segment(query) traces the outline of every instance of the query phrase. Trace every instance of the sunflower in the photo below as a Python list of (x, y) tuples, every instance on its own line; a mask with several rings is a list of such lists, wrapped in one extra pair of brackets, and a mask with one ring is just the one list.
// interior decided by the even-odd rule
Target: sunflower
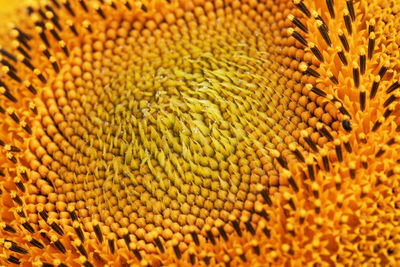
[(19, 2), (0, 1), (2, 27), (0, 41), (0, 263), (4, 265), (41, 266), (165, 266), (169, 265), (274, 266), (396, 266), (400, 260), (399, 208), (400, 142), (399, 74), (400, 68), (400, 6), (397, 0), (378, 1), (332, 0), (321, 1), (301, 0), (34, 0)]

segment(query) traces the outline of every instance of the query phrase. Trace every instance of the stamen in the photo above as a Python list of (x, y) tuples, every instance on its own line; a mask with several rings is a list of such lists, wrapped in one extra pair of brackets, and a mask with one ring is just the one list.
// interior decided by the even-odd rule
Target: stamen
[(360, 54), (360, 71), (361, 75), (364, 75), (365, 74), (366, 66), (366, 57), (365, 50), (362, 48), (361, 47)]
[(321, 35), (329, 47), (333, 46), (332, 45), (332, 42), (329, 36), (328, 31), (325, 24), (322, 21), (318, 20), (316, 21), (318, 28), (318, 29), (321, 34)]
[(372, 58), (373, 53), (375, 44), (375, 34), (376, 33), (372, 32), (369, 34), (368, 49), (368, 59), (371, 60)]
[(334, 3), (334, 0), (326, 0), (327, 7), (329, 12), (332, 19), (335, 19)]
[(307, 33), (310, 31), (307, 28), (301, 21), (291, 14), (290, 15), (289, 13), (288, 18), (292, 23), (303, 31), (303, 32)]
[(293, 0), (293, 2), (296, 6), (298, 8), (309, 18), (311, 17), (311, 14), (307, 7), (305, 5), (302, 0)]
[(343, 10), (345, 24), (347, 31), (350, 36), (352, 35), (352, 26), (351, 19), (349, 15), (349, 11), (345, 9), (344, 12)]
[(358, 62), (353, 61), (353, 76), (354, 86), (357, 88), (359, 88), (360, 82), (360, 74), (359, 69), (357, 63)]
[(296, 31), (292, 28), (289, 28), (288, 30), (288, 34), (292, 36), (303, 45), (307, 47), (307, 41)]
[(354, 9), (353, 0), (346, 0), (346, 4), (351, 18), (353, 22), (355, 21), (356, 17), (355, 18), (355, 13)]

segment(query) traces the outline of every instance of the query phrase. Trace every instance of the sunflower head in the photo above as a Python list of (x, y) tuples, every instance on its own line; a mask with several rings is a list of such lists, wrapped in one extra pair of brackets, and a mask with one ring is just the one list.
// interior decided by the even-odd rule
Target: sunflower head
[(400, 23), (397, 15), (400, 7), (396, 1), (316, 1), (159, 0), (155, 1), (73, 0), (43, 0), (11, 5), (5, 14), (19, 14), (12, 19), (0, 17), (7, 25), (0, 40), (0, 228), (1, 263), (28, 266), (157, 266), (173, 264), (186, 265), (278, 265), (394, 265), (399, 259), (398, 221), (399, 141), (399, 67)]

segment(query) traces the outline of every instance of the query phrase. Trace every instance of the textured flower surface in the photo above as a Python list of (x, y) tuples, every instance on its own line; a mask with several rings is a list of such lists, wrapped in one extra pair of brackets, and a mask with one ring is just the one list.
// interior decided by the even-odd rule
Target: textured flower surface
[(1, 1), (0, 81), (0, 264), (7, 266), (121, 266), (210, 265), (233, 266), (398, 266), (400, 259), (400, 137), (400, 82), (400, 3), (396, 0), (320, 0), (147, 0), (34, 0), (22, 2)]

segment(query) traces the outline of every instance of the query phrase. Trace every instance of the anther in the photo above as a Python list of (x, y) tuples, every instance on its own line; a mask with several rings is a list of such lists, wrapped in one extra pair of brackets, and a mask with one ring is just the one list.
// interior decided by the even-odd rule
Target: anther
[(322, 157), (323, 165), (326, 172), (329, 172), (330, 170), (329, 160), (327, 154), (328, 154), (326, 150), (327, 149), (321, 149), (321, 152), (320, 150)]
[(287, 162), (282, 156), (280, 152), (276, 150), (274, 150), (271, 152), (271, 156), (275, 158), (283, 168), (287, 169), (288, 167)]
[(30, 127), (25, 121), (21, 121), (20, 124), (23, 129), (29, 134), (32, 134), (32, 131)]
[(360, 91), (359, 95), (360, 107), (361, 111), (364, 111), (365, 109), (366, 97), (366, 93), (364, 85), (363, 87), (362, 85)]
[(63, 51), (67, 58), (68, 56), (69, 58), (69, 52), (68, 47), (67, 47), (65, 42), (62, 40), (58, 42), (60, 43), (59, 44)]
[(400, 92), (398, 91), (396, 92), (389, 97), (384, 103), (383, 106), (386, 108), (388, 106), (394, 101), (400, 98)]
[(382, 146), (375, 155), (376, 158), (379, 158), (381, 156), (389, 149), (388, 144), (387, 146), (386, 144)]
[(93, 220), (93, 228), (97, 238), (100, 244), (101, 243), (103, 242), (103, 237), (99, 224), (97, 220)]
[(4, 245), (5, 248), (10, 250), (19, 254), (28, 254), (28, 251), (22, 247), (18, 246), (15, 242), (10, 241), (6, 241), (5, 240)]
[(326, 26), (321, 20), (317, 20), (316, 22), (318, 27), (319, 32), (320, 30), (321, 35), (329, 47), (333, 46), (332, 45), (332, 42), (329, 36), (328, 31)]
[(339, 162), (342, 162), (343, 160), (342, 150), (341, 147), (341, 143), (339, 139), (335, 139), (334, 142), (336, 154)]
[(40, 249), (44, 249), (44, 245), (39, 241), (29, 235), (28, 240), (30, 243), (31, 244), (36, 247)]
[(383, 117), (386, 119), (391, 115), (395, 108), (395, 106), (391, 105), (385, 110)]
[(293, 24), (299, 28), (304, 32), (307, 33), (309, 32), (307, 28), (301, 21), (291, 14), (290, 15), (289, 13), (288, 18)]
[(303, 209), (302, 208), (299, 212), (299, 223), (302, 224), (304, 223), (306, 215), (307, 215), (306, 211)]
[[(156, 245), (157, 246), (161, 253), (165, 253), (165, 249), (159, 237), (157, 236), (154, 238), (154, 241)], [(156, 235), (158, 234), (154, 234)]]
[(251, 223), (250, 218), (246, 216), (242, 216), (241, 219), (241, 220), (245, 222), (245, 224), (247, 231), (251, 233), (253, 235), (257, 234), (256, 233), (254, 228)]
[(2, 48), (0, 48), (0, 54), (1, 54), (15, 62), (17, 62), (17, 58), (6, 50)]
[(73, 221), (77, 221), (78, 219), (77, 215), (75, 211), (75, 208), (72, 206), (68, 206), (67, 210), (70, 216)]
[(305, 160), (303, 156), (299, 150), (297, 148), (295, 144), (296, 143), (291, 143), (290, 145), (289, 143), (289, 148), (291, 151), (295, 156), (298, 161), (302, 162), (306, 161)]
[(89, 21), (88, 20), (84, 20), (82, 23), (82, 26), (86, 29), (91, 33), (93, 33), (93, 31)]
[(37, 76), (42, 83), (46, 84), (47, 82), (46, 78), (45, 78), (39, 69), (34, 69), (34, 71), (33, 71)]
[(375, 31), (375, 28), (376, 22), (374, 18), (373, 18), (369, 21), (368, 30), (368, 34), (370, 34), (370, 33)]
[(309, 45), (310, 50), (312, 51), (315, 56), (320, 62), (324, 62), (324, 59), (322, 54), (318, 48), (314, 43), (310, 42)]
[(22, 81), (16, 73), (11, 70), (8, 66), (3, 66), (2, 68), (3, 72), (4, 72), (11, 78), (19, 83), (23, 82)]
[(75, 25), (74, 25), (72, 20), (67, 20), (67, 21), (66, 23), (75, 36), (78, 37), (79, 35), (76, 29)]
[(353, 61), (353, 77), (354, 85), (357, 89), (359, 87), (360, 83), (360, 72), (358, 67), (357, 62)]
[(258, 186), (257, 184), (257, 189), (261, 194), (265, 202), (271, 207), (272, 205), (272, 201), (270, 197), (269, 196), (268, 190), (266, 188), (265, 189), (263, 185), (259, 184)]
[(344, 138), (344, 142), (343, 143), (345, 148), (348, 153), (352, 153), (352, 149), (351, 145), (349, 141), (349, 139), (346, 135)]
[[(18, 72), (18, 71), (11, 63), (6, 60), (7, 59), (2, 58), (0, 62), (4, 65), (8, 67), (12, 72)], [(21, 56), (23, 55), (18, 55)]]
[(244, 252), (241, 248), (237, 248), (239, 249), (236, 249), (236, 253), (237, 253), (243, 262), (247, 262), (247, 260)]
[(7, 259), (7, 261), (8, 261), (15, 264), (19, 265), (21, 263), (19, 259), (20, 258), (18, 258), (14, 256), (10, 255)]
[(344, 16), (342, 17), (344, 17), (345, 25), (349, 35), (351, 36), (352, 34), (352, 26), (351, 19), (349, 15), (349, 11), (345, 9), (343, 12)]
[(206, 232), (208, 239), (214, 246), (216, 243), (215, 239), (210, 229), (206, 229)]
[(193, 247), (189, 247), (188, 251), (187, 249), (189, 255), (189, 259), (192, 266), (194, 266), (196, 264), (195, 249)]
[(341, 190), (341, 177), (337, 174), (334, 179), (335, 185), (335, 187), (337, 191)]
[(223, 222), (219, 223), (219, 227), (218, 225), (217, 228), (220, 234), (225, 241), (228, 241), (228, 236), (226, 232), (223, 227), (223, 223), (221, 223)]
[(346, 57), (341, 47), (339, 46), (338, 45), (337, 49), (339, 58), (344, 65), (347, 66), (348, 64), (347, 58)]
[(314, 209), (317, 215), (318, 213), (319, 215), (321, 208), (321, 200), (317, 199), (317, 201), (316, 199), (314, 203), (315, 207), (314, 205)]
[(74, 221), (73, 220), (72, 225), (78, 237), (81, 241), (81, 242), (85, 242), (83, 241), (85, 240), (83, 232), (78, 221)]
[(302, 61), (299, 65), (299, 70), (305, 74), (307, 74), (314, 77), (319, 78), (321, 75), (315, 70), (310, 67), (307, 63), (303, 62)]
[(15, 185), (16, 183), (17, 188), (23, 192), (25, 192), (25, 190), (26, 190), (24, 185), (19, 177), (15, 177), (14, 180)]
[(71, 7), (69, 0), (65, 0), (63, 4), (64, 6), (70, 14), (70, 15), (74, 17), (75, 15), (75, 14), (72, 8)]
[(74, 243), (79, 252), (84, 256), (87, 257), (88, 255), (85, 248), (83, 246), (82, 242), (78, 239), (79, 240), (75, 240)]
[(232, 213), (229, 217), (229, 219), (231, 222), (235, 230), (240, 237), (242, 237), (242, 232), (240, 228), (239, 222), (237, 221), (235, 216)]
[(259, 202), (257, 201), (255, 204), (254, 209), (256, 213), (265, 219), (265, 220), (270, 221), (270, 217), (269, 216), (263, 207), (263, 205)]
[(2, 223), (1, 221), (0, 226), (4, 231), (11, 233), (16, 233), (17, 231), (11, 226), (3, 222)]
[(319, 96), (323, 97), (327, 97), (327, 93), (320, 89), (314, 86), (313, 85), (311, 91)]
[(283, 194), (283, 196), (285, 200), (293, 210), (296, 210), (296, 207), (294, 203), (290, 193), (286, 191)]
[(111, 233), (108, 237), (108, 245), (112, 254), (116, 253), (115, 252), (115, 243), (114, 238), (112, 234)]
[(88, 9), (86, 5), (84, 0), (79, 0), (79, 3), (86, 13), (87, 11), (88, 13)]
[[(141, 256), (140, 252), (135, 243), (131, 242), (129, 245), (129, 250), (130, 248), (131, 252), (132, 250), (136, 258), (140, 261), (142, 260), (142, 254)], [(176, 247), (178, 247), (177, 245)], [(179, 251), (179, 248), (178, 249)]]
[(381, 78), (382, 79), (388, 69), (390, 65), (390, 61), (386, 60), (388, 61), (385, 61), (380, 70), (378, 74)]
[(133, 9), (132, 8), (129, 2), (125, 0), (125, 4), (124, 2), (125, 5), (128, 9), (129, 10)]
[(318, 149), (317, 146), (308, 134), (308, 132), (304, 130), (302, 130), (301, 133), (301, 135), (305, 141), (314, 152), (318, 153)]
[(368, 49), (368, 59), (370, 60), (372, 57), (374, 49), (375, 43), (375, 34), (376, 33), (372, 32), (369, 34)]
[(94, 7), (94, 8), (99, 15), (104, 19), (106, 19), (106, 17), (103, 11), (99, 5), (97, 3)]
[(330, 132), (326, 129), (323, 123), (319, 122), (318, 122), (316, 126), (318, 131), (320, 131), (328, 140), (329, 141), (333, 141), (334, 138), (333, 137)]
[(360, 71), (361, 75), (364, 75), (365, 74), (366, 66), (366, 56), (364, 48), (361, 48), (360, 53)]
[(335, 17), (334, 4), (334, 0), (326, 0), (326, 4), (331, 17), (333, 20)]
[(148, 12), (148, 10), (146, 6), (142, 3), (141, 7), (142, 11), (147, 12)]
[(386, 118), (382, 117), (378, 119), (374, 124), (372, 128), (373, 133), (374, 132), (379, 129), (379, 128), (383, 123), (385, 119)]
[(8, 160), (15, 164), (17, 164), (17, 160), (13, 154), (9, 152), (10, 153), (6, 153), (6, 156)]
[(355, 162), (350, 162), (349, 165), (349, 172), (351, 179), (355, 179), (356, 173), (356, 166)]
[(30, 223), (25, 220), (27, 219), (22, 219), (22, 223), (21, 224), (25, 229), (31, 233), (35, 233), (35, 232), (34, 228), (30, 225)]
[(270, 231), (265, 224), (264, 220), (263, 222), (262, 220), (259, 224), (259, 225), (266, 237), (271, 238), (271, 233)]
[(57, 74), (58, 73), (59, 73), (60, 70), (57, 62), (55, 57), (50, 57), (50, 59), (49, 59), (51, 64), (52, 64), (53, 68)]
[(370, 96), (370, 100), (372, 100), (375, 96), (377, 92), (379, 84), (381, 80), (381, 78), (378, 74), (377, 76), (375, 76), (373, 84), (371, 89)]
[(255, 254), (259, 256), (261, 254), (260, 247), (257, 242), (258, 241), (254, 240), (251, 245), (252, 245), (253, 251)]
[(64, 254), (66, 253), (66, 249), (64, 245), (62, 244), (60, 240), (58, 240), (56, 236), (52, 236), (52, 240), (57, 249)]
[(0, 93), (2, 94), (11, 101), (15, 103), (17, 103), (18, 102), (16, 98), (12, 95), (10, 91), (5, 88), (1, 86), (0, 89)]
[(20, 206), (24, 206), (22, 205), (24, 204), (22, 200), (17, 194), (15, 191), (11, 191), (10, 195), (13, 201)]
[(339, 38), (346, 52), (349, 52), (349, 45), (346, 37), (341, 29), (339, 29), (338, 32)]
[(310, 12), (303, 2), (302, 0), (293, 0), (293, 2), (296, 6), (301, 11), (309, 18), (311, 17), (311, 13)]
[(346, 4), (351, 18), (353, 22), (355, 21), (356, 17), (355, 18), (355, 13), (353, 4), (353, 0), (346, 0)]
[(61, 236), (65, 235), (64, 234), (64, 233), (61, 227), (54, 221), (53, 222), (52, 220), (54, 220), (50, 218), (49, 221), (50, 222), (50, 219), (52, 221), (51, 223), (49, 223), (49, 224), (54, 231)]
[(289, 183), (292, 187), (295, 192), (298, 192), (299, 190), (299, 189), (294, 179), (293, 178), (293, 177), (290, 172), (291, 171), (285, 170), (282, 173), (282, 175), (286, 177)]
[(38, 32), (39, 36), (47, 48), (51, 47), (50, 46), (50, 44), (46, 35), (44, 28), (44, 23), (43, 25), (39, 24), (41, 25), (36, 27), (36, 31)]
[(193, 231), (190, 233), (195, 244), (198, 246), (200, 245), (199, 239), (197, 233), (194, 231)]
[(386, 91), (386, 94), (392, 93), (394, 91), (399, 88), (400, 88), (400, 84), (399, 81), (394, 82)]
[(306, 160), (307, 168), (309, 176), (312, 182), (313, 181), (315, 180), (315, 175), (313, 158), (312, 157), (308, 157)]
[(175, 254), (178, 259), (181, 259), (182, 255), (181, 256), (181, 252), (178, 245), (178, 241), (175, 239), (172, 240), (175, 241), (173, 245), (173, 247)]
[(333, 83), (337, 85), (339, 83), (337, 78), (336, 77), (332, 72), (328, 70), (327, 72), (326, 70), (326, 74)]
[(37, 208), (37, 210), (39, 213), (39, 214), (46, 223), (48, 219), (48, 214), (46, 210), (44, 209), (43, 205), (39, 204)]
[(22, 63), (32, 71), (34, 70), (34, 67), (31, 63), (27, 58), (23, 58)]
[(307, 47), (307, 42), (304, 38), (303, 36), (302, 36), (296, 31), (292, 28), (289, 28), (288, 30), (288, 34), (292, 36), (303, 45)]

